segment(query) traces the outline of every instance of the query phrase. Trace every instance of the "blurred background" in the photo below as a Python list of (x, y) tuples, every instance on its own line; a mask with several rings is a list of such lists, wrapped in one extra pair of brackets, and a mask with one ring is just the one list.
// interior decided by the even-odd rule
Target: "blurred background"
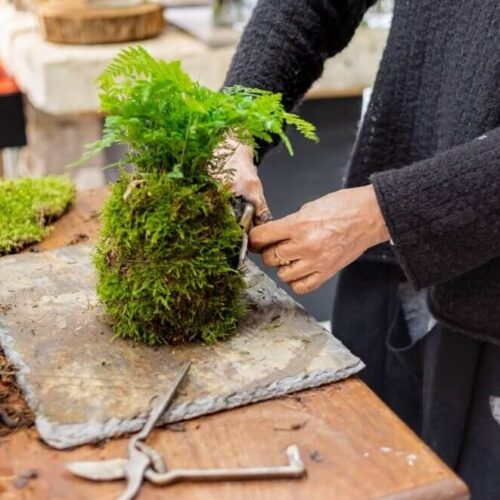
[[(99, 113), (95, 80), (117, 51), (132, 43), (140, 43), (156, 57), (181, 60), (185, 71), (212, 89), (221, 86), (240, 35), (255, 5), (256, 0), (164, 0), (160, 3), (135, 0), (0, 0), (0, 177), (10, 178), (66, 173), (66, 166), (80, 157), (85, 144), (97, 140), (101, 134), (103, 118)], [(362, 114), (386, 42), (394, 0), (382, 0), (370, 9), (348, 48), (326, 64), (323, 76), (311, 89), (298, 112), (317, 126), (320, 140), (317, 146), (293, 136), (295, 155), (292, 159), (279, 147), (266, 157), (260, 169), (269, 203), (275, 217), (280, 217), (298, 209), (302, 204), (340, 187)], [(70, 173), (80, 191), (101, 188), (114, 179), (117, 173), (100, 168), (120, 155), (121, 151), (113, 149)], [(297, 300), (320, 321), (329, 321), (335, 284), (333, 280), (317, 291)], [(260, 258), (253, 259), (260, 265)]]

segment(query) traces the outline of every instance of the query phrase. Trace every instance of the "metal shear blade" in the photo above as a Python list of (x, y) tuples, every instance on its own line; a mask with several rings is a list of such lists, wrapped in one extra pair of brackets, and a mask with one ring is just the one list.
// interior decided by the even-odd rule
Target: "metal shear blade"
[(243, 211), (239, 223), (243, 230), (243, 238), (240, 252), (238, 264), (240, 268), (244, 263), (248, 252), (248, 234), (252, 226), (255, 209), (253, 205), (249, 202), (243, 200), (244, 206)]
[[(80, 461), (68, 463), (65, 467), (75, 475), (87, 479), (95, 481), (109, 481), (122, 479), (126, 478), (126, 466), (130, 459), (120, 458), (96, 461)], [(136, 445), (140, 451), (149, 456), (152, 468), (155, 472), (160, 474), (167, 472), (165, 464), (162, 457), (156, 450), (139, 441)]]
[(125, 467), (128, 460), (121, 458), (96, 461), (80, 461), (68, 463), (65, 467), (75, 475), (87, 479), (97, 481), (108, 481), (121, 479), (125, 478)]
[(125, 492), (120, 496), (118, 500), (132, 500), (137, 494), (145, 478), (155, 485), (166, 485), (182, 481), (207, 481), (273, 479), (298, 478), (302, 477), (307, 473), (299, 453), (298, 447), (294, 445), (287, 447), (288, 464), (283, 466), (206, 469), (179, 469), (167, 470), (162, 457), (156, 450), (143, 442), (148, 436), (161, 416), (171, 403), (179, 386), (184, 378), (189, 368), (189, 363), (186, 363), (179, 372), (169, 392), (160, 400), (152, 411), (143, 429), (131, 438), (128, 448), (129, 456), (127, 460), (119, 458), (101, 461), (88, 461), (74, 462), (67, 464), (67, 469), (77, 476), (96, 481), (104, 481), (121, 479), (125, 478), (128, 482)]

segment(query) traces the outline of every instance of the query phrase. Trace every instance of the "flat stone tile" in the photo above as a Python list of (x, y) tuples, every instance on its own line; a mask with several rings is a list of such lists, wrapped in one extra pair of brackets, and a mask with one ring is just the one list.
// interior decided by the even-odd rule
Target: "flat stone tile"
[(36, 414), (36, 425), (42, 439), (55, 448), (65, 448), (96, 441), (142, 428), (154, 397), (167, 391), (181, 363), (190, 359), (193, 365), (173, 405), (161, 421), (174, 422), (275, 397), (342, 379), (360, 370), (364, 365), (272, 281), (250, 263), (248, 271), (248, 312), (234, 336), (213, 346), (198, 344), (153, 348), (113, 337), (95, 293), (95, 279), (91, 262), (92, 245), (75, 245), (50, 252), (9, 256), (0, 259), (1, 288), (0, 293), (0, 341), (7, 356), (19, 369), (18, 380), (30, 406)]

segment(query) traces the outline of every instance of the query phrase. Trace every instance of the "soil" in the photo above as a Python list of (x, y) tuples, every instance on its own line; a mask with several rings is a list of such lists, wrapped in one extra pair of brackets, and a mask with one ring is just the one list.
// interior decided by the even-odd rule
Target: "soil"
[(10, 304), (0, 304), (0, 315), (4, 315), (10, 311), (12, 309), (12, 305)]
[(83, 233), (79, 233), (75, 234), (71, 241), (70, 240), (69, 245), (74, 245), (83, 242), (87, 241), (89, 238), (89, 236), (87, 234)]
[(19, 388), (16, 383), (15, 376), (16, 371), (14, 366), (8, 360), (0, 348), (0, 437), (5, 437), (20, 428), (31, 427), (34, 423), (34, 416), (23, 397)]

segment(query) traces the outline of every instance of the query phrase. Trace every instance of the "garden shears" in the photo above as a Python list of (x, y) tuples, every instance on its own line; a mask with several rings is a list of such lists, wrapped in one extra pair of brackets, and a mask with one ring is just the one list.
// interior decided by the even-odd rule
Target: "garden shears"
[(164, 397), (160, 399), (151, 412), (142, 430), (132, 437), (128, 446), (128, 458), (119, 458), (97, 461), (84, 461), (67, 463), (67, 469), (77, 476), (94, 481), (108, 481), (122, 479), (126, 479), (128, 484), (125, 491), (119, 496), (119, 500), (130, 500), (136, 497), (145, 479), (156, 485), (166, 485), (182, 481), (207, 481), (299, 478), (306, 474), (306, 469), (300, 457), (298, 447), (294, 445), (287, 447), (288, 464), (283, 466), (237, 468), (193, 469), (176, 469), (168, 470), (160, 453), (144, 442), (161, 416), (168, 408), (174, 398), (178, 388), (184, 379), (190, 367), (190, 363), (185, 363), (180, 369), (170, 389)]
[(128, 483), (126, 489), (118, 500), (129, 500), (135, 498), (143, 482), (144, 477), (148, 475), (149, 468), (158, 473), (164, 473), (166, 468), (162, 458), (158, 452), (144, 443), (161, 416), (168, 408), (172, 402), (179, 387), (187, 374), (191, 363), (184, 363), (178, 372), (170, 390), (158, 402), (151, 412), (142, 430), (132, 437), (128, 446), (128, 459), (119, 458), (100, 461), (88, 461), (72, 462), (67, 465), (67, 469), (77, 476), (96, 481), (106, 481), (126, 478)]
[(248, 234), (253, 224), (253, 220), (255, 212), (255, 206), (251, 203), (240, 196), (236, 198), (235, 207), (235, 214), (243, 231), (243, 237), (238, 260), (238, 268), (242, 267), (247, 256), (249, 239)]

